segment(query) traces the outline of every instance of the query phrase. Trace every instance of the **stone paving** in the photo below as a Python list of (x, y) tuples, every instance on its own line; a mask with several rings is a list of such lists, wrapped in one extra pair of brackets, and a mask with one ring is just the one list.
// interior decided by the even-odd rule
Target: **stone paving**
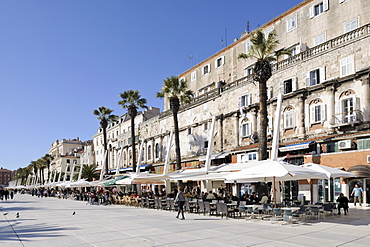
[[(350, 207), (350, 215), (344, 216), (326, 217), (325, 221), (312, 220), (308, 223), (288, 225), (276, 224), (266, 221), (224, 218), (200, 214), (186, 214), (186, 220), (177, 220), (174, 212), (151, 209), (146, 209), (115, 205), (106, 206), (86, 205), (86, 202), (51, 198), (40, 198), (16, 194), (15, 199), (0, 202), (0, 246), (18, 247), (25, 246), (30, 247), (35, 246), (39, 247), (46, 246), (50, 247), (79, 246), (83, 247), (92, 246), (197, 246), (227, 247), (232, 246), (370, 246), (370, 208)], [(20, 218), (15, 218), (18, 211)]]

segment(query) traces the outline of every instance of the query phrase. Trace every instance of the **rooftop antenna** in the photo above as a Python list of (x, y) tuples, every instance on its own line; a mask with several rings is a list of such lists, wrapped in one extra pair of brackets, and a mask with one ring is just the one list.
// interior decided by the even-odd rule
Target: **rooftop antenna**
[(193, 66), (192, 60), (193, 56), (191, 55), (187, 58), (189, 58), (191, 67)]
[(246, 26), (246, 30), (249, 34), (250, 30), (250, 23), (248, 20)]

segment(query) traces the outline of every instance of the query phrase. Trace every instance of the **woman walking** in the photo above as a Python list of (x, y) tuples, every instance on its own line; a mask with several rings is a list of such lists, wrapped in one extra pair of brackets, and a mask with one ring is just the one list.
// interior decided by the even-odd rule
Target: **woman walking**
[(185, 201), (185, 197), (181, 187), (179, 187), (178, 190), (175, 200), (175, 203), (179, 204), (178, 205), (178, 213), (176, 217), (177, 218), (179, 218), (180, 212), (182, 216), (181, 220), (185, 220), (184, 214), (184, 210), (183, 208)]

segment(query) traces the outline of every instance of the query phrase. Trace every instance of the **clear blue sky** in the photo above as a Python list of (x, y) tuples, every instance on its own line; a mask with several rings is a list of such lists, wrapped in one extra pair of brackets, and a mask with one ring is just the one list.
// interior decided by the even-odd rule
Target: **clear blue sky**
[(114, 110), (114, 114), (121, 115), (126, 112), (116, 103), (120, 100), (119, 93), (130, 89), (139, 90), (142, 96), (148, 100), (147, 105), (163, 108), (163, 101), (154, 97), (156, 93), (162, 87), (163, 79), (172, 75), (178, 75), (223, 48), (222, 38), (228, 45), (245, 30), (247, 21), (250, 21), (250, 30), (254, 29), (299, 3), (301, 0), (261, 0), (257, 1), (241, 0), (91, 0), (2, 0), (0, 4), (0, 108), (1, 112), (0, 129), (0, 167), (14, 169), (27, 166), (32, 160), (36, 160), (46, 154), (56, 139), (70, 139), (78, 137), (83, 141), (91, 139), (100, 124), (92, 112), (102, 105)]

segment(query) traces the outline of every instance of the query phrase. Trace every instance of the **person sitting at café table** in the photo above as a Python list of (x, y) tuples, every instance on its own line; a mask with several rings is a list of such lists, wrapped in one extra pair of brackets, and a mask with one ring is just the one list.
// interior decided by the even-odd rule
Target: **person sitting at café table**
[(258, 200), (258, 198), (255, 192), (251, 192), (253, 193), (249, 196), (251, 197), (249, 198), (252, 203), (255, 202), (259, 201)]
[(338, 206), (338, 215), (340, 215), (341, 214), (340, 209), (343, 208), (345, 216), (346, 214), (347, 216), (349, 206), (348, 205), (349, 200), (347, 199), (349, 198), (345, 197), (343, 193), (340, 193), (339, 198), (338, 196), (337, 202), (339, 203)]
[(213, 200), (217, 198), (213, 195), (212, 191), (210, 191), (206, 198), (206, 200)]
[(262, 196), (260, 201), (258, 202), (261, 204), (267, 204), (268, 202), (268, 198), (265, 193), (262, 193)]

